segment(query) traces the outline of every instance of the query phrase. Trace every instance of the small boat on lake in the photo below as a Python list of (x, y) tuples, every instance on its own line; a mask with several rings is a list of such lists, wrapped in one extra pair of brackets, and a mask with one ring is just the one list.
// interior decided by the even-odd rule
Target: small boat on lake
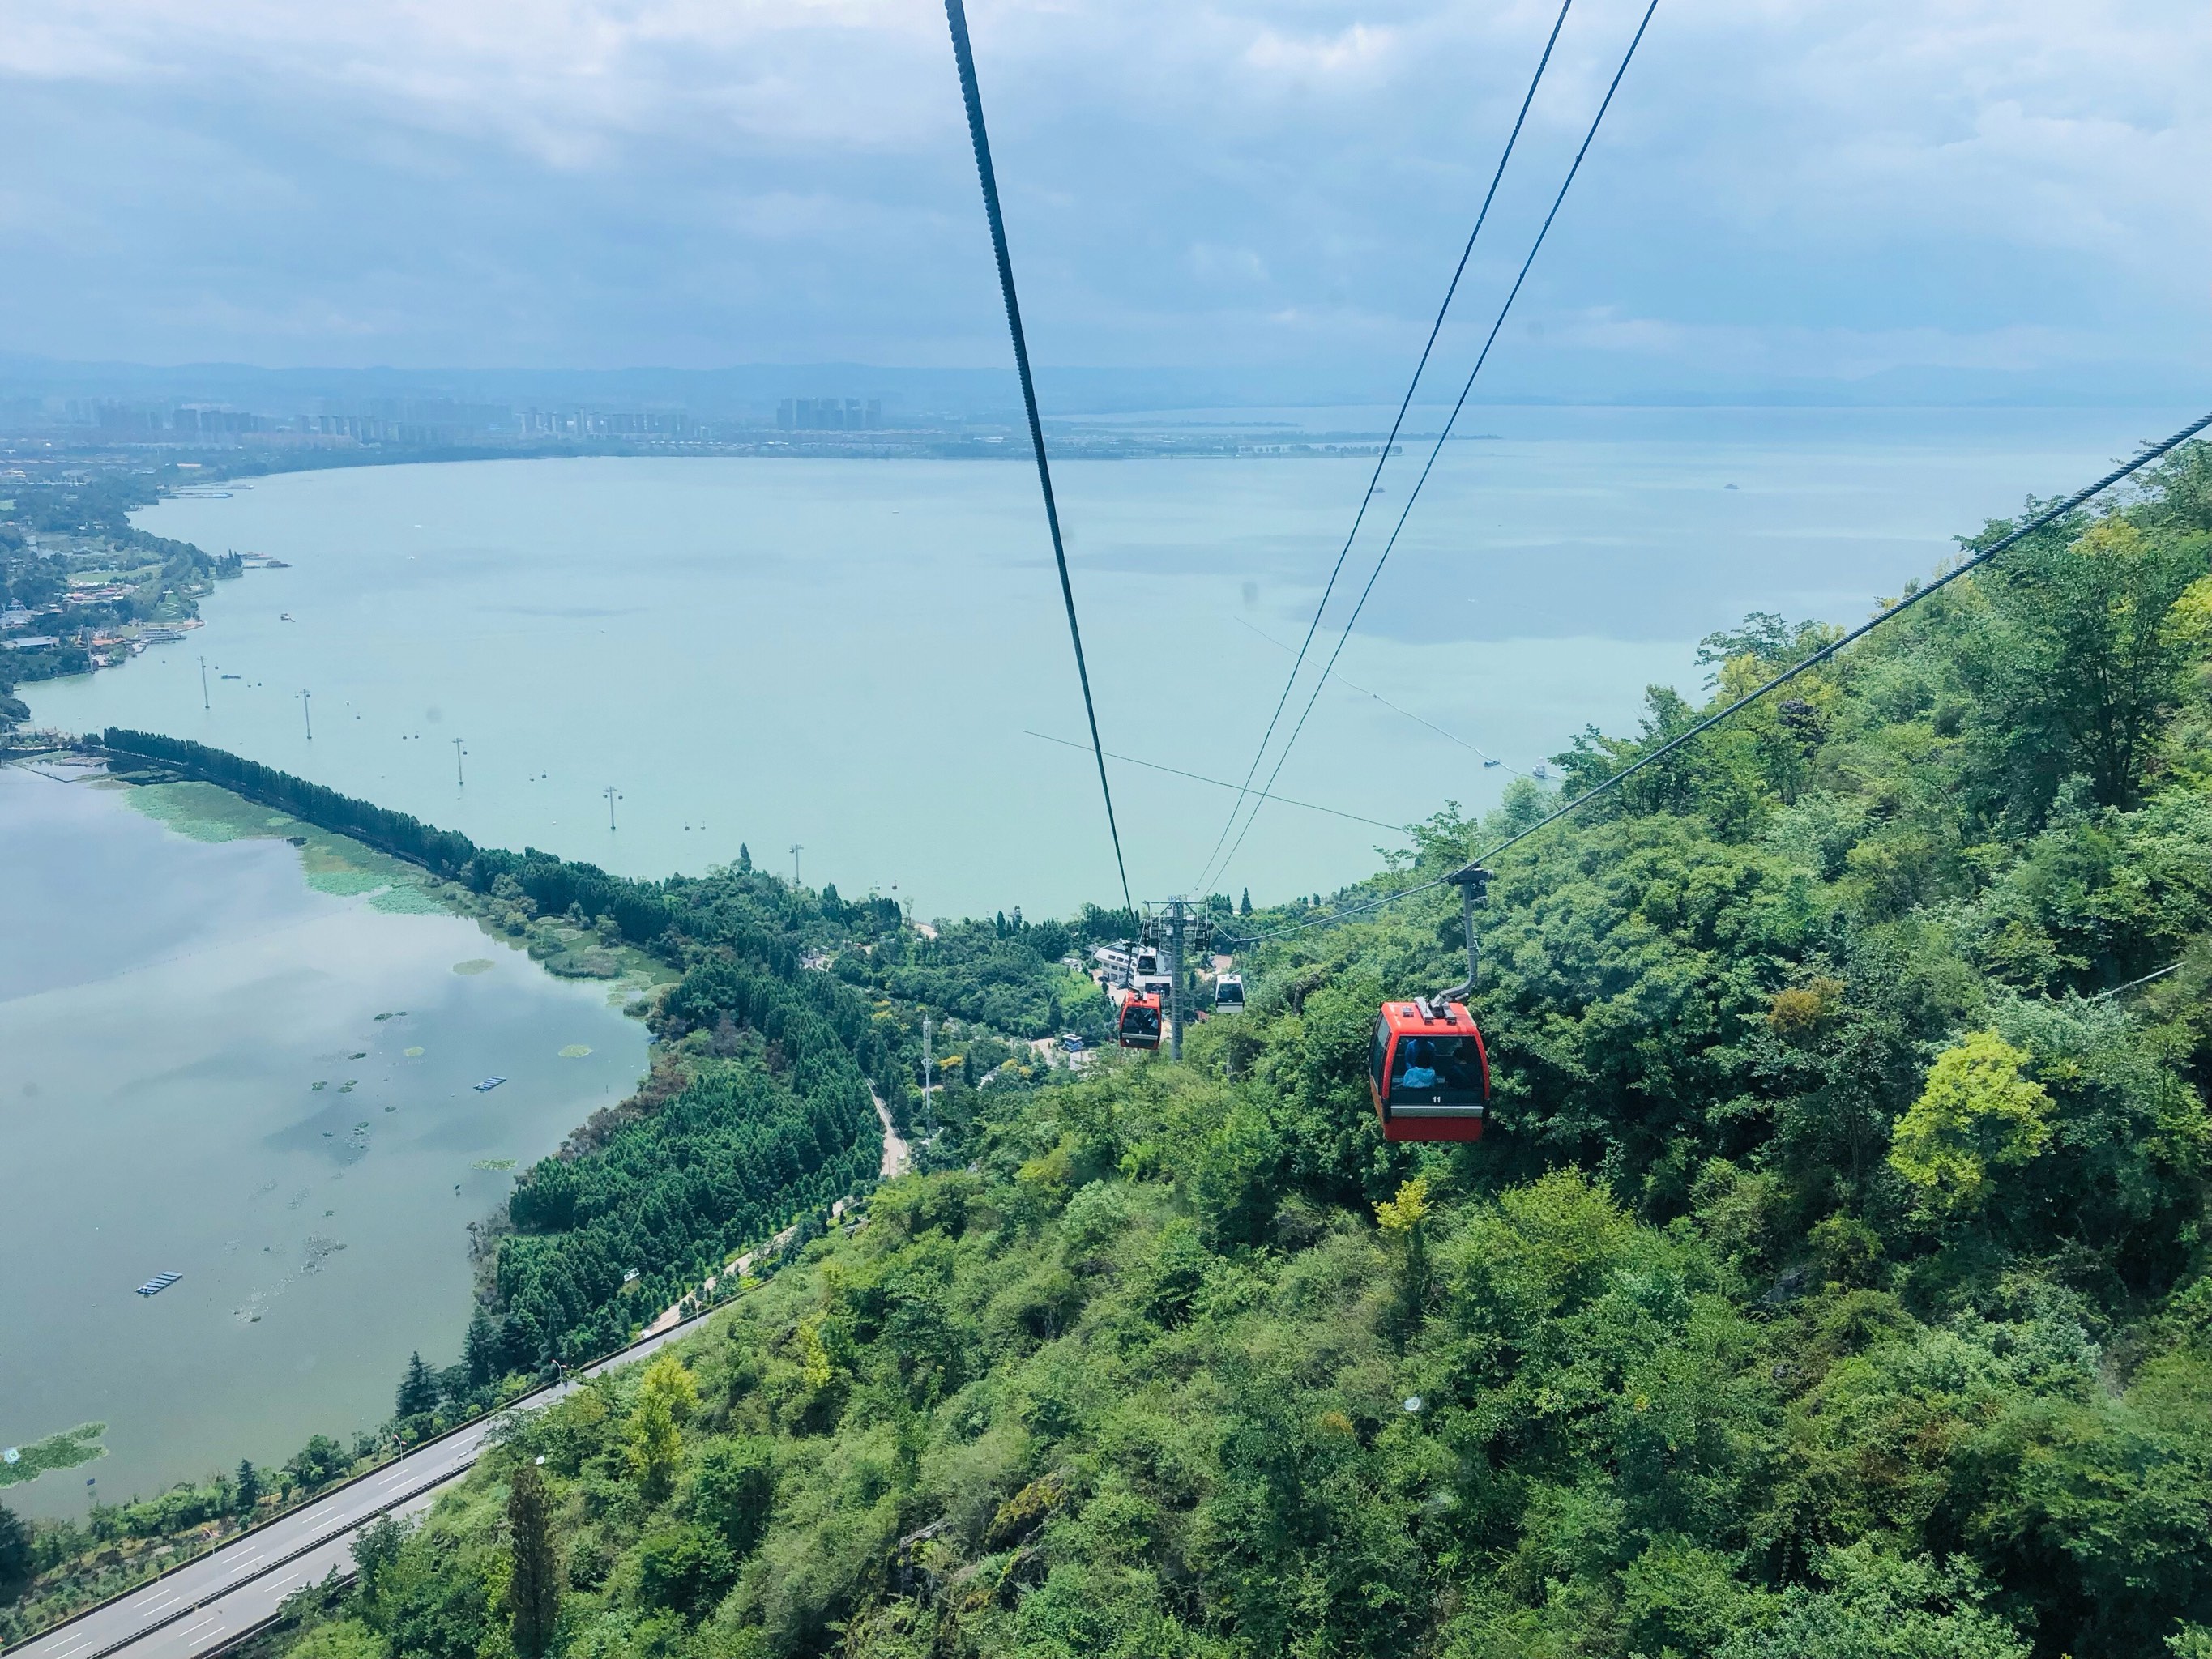
[(472, 1086), (477, 1092), (488, 1092), (508, 1080), (504, 1076), (493, 1076)]
[(156, 1274), (137, 1289), (137, 1293), (143, 1297), (154, 1297), (180, 1280), (183, 1275), (176, 1272), (164, 1272)]

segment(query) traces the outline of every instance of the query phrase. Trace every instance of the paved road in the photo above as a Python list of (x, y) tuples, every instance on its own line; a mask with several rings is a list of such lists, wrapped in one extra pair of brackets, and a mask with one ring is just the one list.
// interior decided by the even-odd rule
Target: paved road
[[(353, 1572), (352, 1544), (357, 1528), (384, 1514), (404, 1515), (427, 1509), (443, 1489), (472, 1467), (495, 1419), (487, 1419), (418, 1449), (86, 1615), (6, 1651), (9, 1659), (101, 1659), (121, 1653), (130, 1659), (204, 1659), (270, 1620), (285, 1597), (336, 1568), (343, 1577)], [(587, 1376), (633, 1361), (692, 1331), (696, 1320), (652, 1335), (586, 1371)], [(517, 1405), (536, 1407), (552, 1403), (576, 1385), (571, 1381), (529, 1396)]]

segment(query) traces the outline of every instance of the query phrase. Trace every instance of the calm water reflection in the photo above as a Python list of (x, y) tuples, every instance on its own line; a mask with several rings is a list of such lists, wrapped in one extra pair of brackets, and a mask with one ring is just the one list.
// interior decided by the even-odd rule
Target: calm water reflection
[[(455, 1358), (470, 1301), (466, 1225), (496, 1205), (513, 1177), (495, 1164), (540, 1157), (593, 1110), (626, 1094), (645, 1065), (645, 1032), (608, 1005), (605, 986), (565, 984), (450, 915), (388, 913), (369, 897), (317, 891), (304, 877), (301, 852), (279, 838), (194, 841), (133, 808), (133, 793), (0, 768), (0, 861), (7, 869), (0, 957), (0, 1444), (17, 1445), (90, 1419), (108, 1423), (106, 1458), (5, 1489), (5, 1503), (35, 1514), (82, 1513), (88, 1474), (110, 1502), (250, 1458), (281, 1461), (317, 1431), (342, 1435), (381, 1419), (410, 1349), (444, 1364)], [(182, 1283), (149, 1300), (133, 1288), (162, 1269), (183, 1273)], [(471, 1085), (493, 1073), (511, 1080), (487, 1094)]]

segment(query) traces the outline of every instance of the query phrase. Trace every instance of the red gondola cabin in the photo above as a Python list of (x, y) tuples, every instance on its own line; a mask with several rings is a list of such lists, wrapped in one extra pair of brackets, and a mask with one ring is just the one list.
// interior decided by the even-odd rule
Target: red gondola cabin
[(1463, 1004), (1422, 999), (1383, 1005), (1372, 1040), (1370, 1068), (1370, 1096), (1387, 1140), (1400, 1141), (1474, 1141), (1481, 1137), (1490, 1091), (1486, 1053), (1474, 1021)]
[(1138, 994), (1128, 997), (1121, 1006), (1118, 1025), (1118, 1040), (1121, 1047), (1152, 1050), (1158, 1048), (1162, 1033), (1162, 1012), (1160, 1000), (1155, 995)]

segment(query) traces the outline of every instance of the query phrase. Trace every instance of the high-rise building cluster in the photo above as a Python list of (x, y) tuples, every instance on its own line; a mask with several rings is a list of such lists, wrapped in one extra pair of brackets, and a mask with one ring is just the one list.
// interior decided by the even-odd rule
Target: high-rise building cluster
[(882, 425), (880, 400), (829, 398), (785, 398), (778, 407), (777, 426), (782, 430), (840, 430), (875, 429)]

